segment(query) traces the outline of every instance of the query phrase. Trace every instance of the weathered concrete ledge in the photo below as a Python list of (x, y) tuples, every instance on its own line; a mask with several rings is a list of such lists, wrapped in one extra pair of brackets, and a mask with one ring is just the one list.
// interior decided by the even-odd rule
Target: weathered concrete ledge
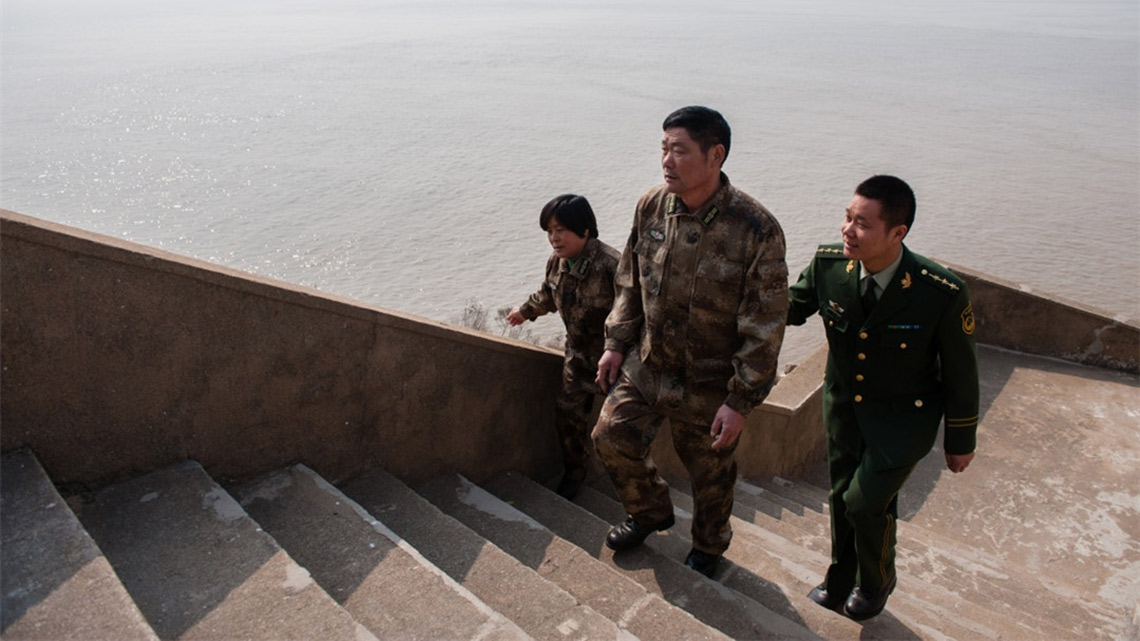
[(130, 243), (2, 211), (0, 271), (0, 441), (3, 451), (30, 445), (56, 483), (97, 486), (194, 458), (218, 478), (244, 477), (302, 460), (333, 482), (380, 466), (403, 478), (424, 480), (450, 470), (485, 479), (512, 468), (538, 475), (559, 465), (557, 442), (550, 425), (561, 360), (554, 352), (356, 303)]
[[(382, 309), (104, 236), (0, 210), (0, 451), (30, 446), (56, 483), (91, 488), (194, 458), (219, 479), (243, 478), (301, 461), (334, 483), (378, 466), (413, 484), (455, 471), (478, 483), (512, 469), (541, 480), (557, 479), (561, 466), (552, 421), (562, 357), (555, 351)], [(977, 317), (979, 342), (1134, 372), (1140, 371), (1140, 327), (1067, 303), (1043, 299), (1002, 282), (951, 265), (968, 280)], [(821, 389), (827, 348), (822, 347), (781, 380), (765, 403), (749, 416), (737, 455), (742, 476), (795, 476), (822, 460)], [(664, 474), (684, 475), (665, 427), (653, 454)]]
[[(145, 473), (188, 459), (198, 460), (216, 478), (242, 478), (302, 461), (334, 483), (378, 466), (411, 483), (456, 471), (477, 483), (512, 469), (547, 481), (560, 475), (560, 459), (552, 422), (562, 356), (556, 351), (393, 312), (119, 240), (0, 210), (0, 425), (0, 446), (3, 452), (30, 445), (56, 483), (87, 488)], [(741, 447), (742, 469), (755, 474), (783, 473), (818, 460), (823, 453), (819, 416), (798, 412), (818, 391), (822, 376), (822, 360), (814, 377), (805, 365), (796, 370), (750, 418), (753, 435)]]
[(1074, 362), (1133, 373), (1140, 373), (1140, 325), (1123, 318), (1113, 318), (1110, 313), (1055, 296), (1038, 295), (1022, 286), (939, 260), (967, 282), (977, 322), (977, 342), (1031, 354), (1054, 357)]

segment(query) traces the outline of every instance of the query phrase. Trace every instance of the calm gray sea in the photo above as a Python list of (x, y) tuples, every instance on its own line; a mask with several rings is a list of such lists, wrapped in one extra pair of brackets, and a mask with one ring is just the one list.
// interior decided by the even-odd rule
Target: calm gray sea
[[(872, 173), (897, 173), (918, 192), (918, 219), (908, 242), (914, 250), (1132, 319), (1140, 319), (1140, 10), (1135, 0), (967, 0), (595, 1), (133, 0), (3, 0), (0, 207), (430, 318), (453, 322), (471, 302), (492, 310), (520, 303), (538, 285), (549, 249), (536, 221), (542, 204), (563, 191), (585, 194), (598, 213), (602, 239), (621, 246), (638, 196), (660, 180), (658, 153), (662, 117), (678, 106), (700, 102), (721, 110), (734, 128), (734, 143), (725, 170), (734, 182), (769, 206), (784, 226), (793, 275), (805, 265), (817, 244), (837, 240), (840, 217), (855, 184)], [(798, 360), (823, 338), (817, 323), (790, 332), (784, 360)], [(548, 317), (534, 327), (537, 337), (559, 334), (559, 321)]]

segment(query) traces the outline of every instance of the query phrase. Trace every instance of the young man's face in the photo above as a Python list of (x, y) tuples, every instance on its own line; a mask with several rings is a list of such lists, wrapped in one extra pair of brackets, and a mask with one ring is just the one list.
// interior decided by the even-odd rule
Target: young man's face
[(889, 265), (896, 257), (907, 229), (905, 225), (900, 225), (890, 228), (882, 217), (882, 204), (878, 201), (855, 194), (847, 208), (841, 229), (844, 255), (850, 259), (862, 261), (872, 273)]
[(588, 239), (588, 232), (586, 237), (579, 236), (573, 231), (563, 226), (557, 217), (551, 217), (547, 226), (547, 237), (556, 255), (563, 259), (569, 259), (577, 257), (582, 251)]
[(691, 138), (687, 130), (681, 126), (665, 130), (662, 142), (662, 157), (661, 162), (665, 181), (668, 191), (680, 195), (687, 203), (686, 194), (698, 193), (714, 184), (719, 184), (720, 167), (723, 160), (723, 146), (718, 144), (710, 148), (707, 153), (701, 150), (700, 145)]

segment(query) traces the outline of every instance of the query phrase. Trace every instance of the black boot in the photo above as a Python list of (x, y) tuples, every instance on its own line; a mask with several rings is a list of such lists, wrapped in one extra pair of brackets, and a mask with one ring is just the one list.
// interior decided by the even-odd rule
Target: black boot
[(607, 536), (606, 545), (617, 552), (634, 548), (642, 544), (645, 539), (654, 532), (665, 530), (673, 526), (676, 520), (671, 513), (667, 518), (655, 524), (645, 525), (640, 524), (630, 516), (622, 523), (611, 528)]
[(892, 577), (889, 581), (878, 590), (873, 592), (859, 587), (854, 589), (844, 605), (844, 613), (853, 620), (860, 621), (872, 618), (882, 612), (885, 607), (888, 598), (896, 586), (896, 577)]

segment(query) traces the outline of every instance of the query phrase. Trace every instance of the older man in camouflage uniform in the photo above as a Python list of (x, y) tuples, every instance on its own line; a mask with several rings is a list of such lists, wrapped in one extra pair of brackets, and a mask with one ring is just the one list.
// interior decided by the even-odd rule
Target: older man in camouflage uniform
[(692, 530), (693, 547), (685, 564), (711, 577), (731, 539), (730, 518), (736, 474), (734, 453), (746, 414), (763, 401), (774, 383), (778, 353), (783, 339), (787, 306), (787, 273), (783, 232), (775, 218), (758, 202), (732, 186), (720, 169), (730, 148), (730, 130), (720, 113), (704, 107), (686, 107), (671, 114), (663, 123), (662, 162), (665, 184), (652, 189), (639, 200), (631, 234), (618, 266), (616, 303), (606, 322), (606, 351), (598, 365), (598, 383), (610, 390), (592, 435), (600, 461), (606, 467), (629, 517), (610, 531), (606, 544), (618, 551), (639, 546), (650, 533), (671, 527), (675, 520), (667, 486), (649, 457), (652, 442), (663, 419), (669, 418), (675, 448), (690, 475), (695, 505)]

